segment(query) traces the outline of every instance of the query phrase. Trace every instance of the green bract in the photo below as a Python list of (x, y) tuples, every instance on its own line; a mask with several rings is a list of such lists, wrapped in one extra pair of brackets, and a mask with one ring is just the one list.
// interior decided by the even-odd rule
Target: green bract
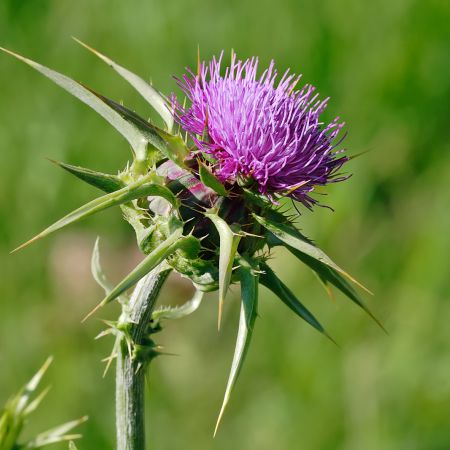
[[(113, 352), (107, 360), (108, 366), (117, 353), (119, 342), (126, 342), (129, 354), (143, 365), (160, 352), (150, 336), (160, 330), (163, 320), (180, 318), (195, 311), (200, 305), (204, 292), (219, 290), (219, 325), (226, 294), (231, 283), (239, 283), (241, 288), (241, 313), (235, 353), (223, 403), (219, 416), (218, 425), (247, 353), (257, 313), (259, 283), (271, 290), (283, 303), (318, 331), (328, 336), (321, 324), (266, 264), (272, 247), (284, 246), (303, 263), (313, 270), (328, 290), (331, 284), (373, 317), (351, 283), (366, 289), (336, 264), (321, 250), (298, 231), (289, 217), (278, 210), (274, 199), (261, 195), (249, 179), (230, 185), (219, 180), (208, 167), (215, 162), (207, 155), (188, 147), (187, 141), (174, 126), (174, 118), (166, 98), (141, 78), (86, 45), (82, 44), (103, 60), (136, 89), (161, 117), (166, 129), (161, 129), (122, 105), (63, 75), (7, 50), (3, 50), (29, 65), (89, 106), (107, 121), (127, 140), (132, 152), (132, 163), (117, 175), (106, 174), (56, 161), (56, 164), (83, 181), (101, 190), (102, 194), (87, 204), (70, 213), (18, 248), (22, 248), (38, 239), (77, 221), (114, 206), (120, 207), (124, 218), (135, 230), (138, 245), (144, 255), (143, 261), (116, 285), (108, 282), (100, 266), (97, 241), (93, 254), (92, 269), (95, 278), (105, 291), (105, 297), (89, 315), (110, 302), (119, 299), (122, 305), (122, 314), (118, 322), (107, 322), (108, 328), (98, 336), (115, 334), (116, 342)], [(196, 290), (194, 298), (184, 305), (173, 309), (161, 308), (154, 311), (146, 333), (137, 344), (133, 339), (133, 328), (126, 291), (157, 267), (175, 271), (191, 280)]]

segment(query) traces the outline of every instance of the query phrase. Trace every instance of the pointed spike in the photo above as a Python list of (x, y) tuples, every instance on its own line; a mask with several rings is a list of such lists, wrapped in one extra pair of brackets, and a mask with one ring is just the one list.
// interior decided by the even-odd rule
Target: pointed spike
[(237, 253), (237, 249), (241, 238), (241, 235), (233, 231), (227, 223), (215, 213), (206, 213), (205, 216), (211, 220), (219, 233), (220, 244), (219, 265), (219, 302), (218, 327), (220, 330), (220, 325), (222, 314), (223, 304), (230, 284), (233, 267), (234, 259)]
[(94, 307), (81, 321), (81, 323), (83, 323), (94, 314), (102, 307), (105, 306), (101, 303), (100, 303)]
[(163, 197), (173, 205), (177, 205), (178, 201), (169, 189), (163, 186), (151, 183), (146, 183), (148, 178), (144, 177), (139, 180), (117, 191), (106, 194), (91, 201), (68, 214), (25, 243), (14, 249), (11, 254), (54, 232), (66, 226), (109, 208), (123, 204), (139, 198), (150, 196), (150, 195)]
[(222, 318), (223, 313), (223, 309), (224, 299), (221, 295), (219, 298), (218, 307), (218, 320), (217, 325), (218, 331), (220, 331)]
[(163, 261), (167, 257), (176, 251), (185, 242), (181, 239), (182, 233), (182, 227), (175, 230), (168, 238), (158, 246), (149, 254), (124, 279), (112, 289), (109, 293), (81, 322), (85, 321), (101, 308), (121, 295), (128, 289), (135, 284), (155, 267)]
[(373, 295), (371, 291), (369, 290), (337, 265), (334, 261), (312, 242), (303, 235), (290, 223), (283, 223), (278, 220), (284, 218), (277, 216), (275, 220), (271, 218), (261, 217), (253, 213), (253, 217), (265, 228), (285, 245), (289, 248), (293, 248), (302, 253), (337, 271), (364, 290), (370, 294)]
[(70, 78), (38, 63), (4, 48), (0, 47), (1, 50), (23, 62), (36, 70), (75, 97), (90, 107), (100, 115), (114, 127), (129, 142), (135, 153), (138, 152), (147, 141), (146, 136), (138, 129), (122, 117), (108, 105), (103, 102), (88, 89), (84, 86)]
[(335, 343), (335, 342), (329, 335), (321, 324), (309, 310), (303, 305), (286, 285), (280, 280), (272, 269), (265, 263), (261, 263), (260, 265), (264, 272), (261, 276), (261, 284), (268, 288), (271, 291), (287, 306), (310, 325), (325, 336)]
[(254, 325), (257, 316), (258, 300), (258, 278), (253, 272), (253, 268), (250, 262), (243, 258), (240, 258), (240, 266), (239, 271), (241, 286), (241, 308), (238, 332), (232, 364), (221, 408), (219, 413), (214, 432), (215, 437), (226, 407), (228, 403), (233, 389), (243, 365), (250, 343)]
[(331, 284), (342, 292), (346, 296), (365, 311), (386, 334), (388, 334), (387, 330), (366, 305), (357, 292), (349, 282), (340, 272), (333, 268), (323, 264), (318, 260), (301, 252), (294, 248), (286, 245), (287, 249), (302, 262), (313, 270), (321, 280), (322, 279)]
[(77, 177), (78, 178), (97, 188), (98, 188), (107, 193), (110, 193), (116, 191), (125, 187), (125, 183), (120, 180), (117, 176), (94, 171), (90, 169), (85, 168), (68, 164), (48, 158), (47, 160)]
[(24, 415), (27, 415), (31, 413), (37, 409), (40, 404), (44, 399), (47, 395), (51, 388), (51, 386), (48, 386), (24, 409)]
[(171, 132), (174, 124), (174, 118), (165, 100), (161, 94), (143, 79), (115, 62), (103, 54), (76, 38), (72, 37), (75, 41), (98, 57), (114, 70), (132, 86), (155, 110), (158, 113), (165, 123), (169, 133)]

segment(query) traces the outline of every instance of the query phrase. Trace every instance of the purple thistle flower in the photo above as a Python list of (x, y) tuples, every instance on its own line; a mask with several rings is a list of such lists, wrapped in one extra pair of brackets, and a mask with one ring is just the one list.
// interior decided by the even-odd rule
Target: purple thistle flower
[(222, 53), (219, 59), (213, 58), (209, 64), (203, 63), (199, 65), (199, 75), (188, 68), (186, 74), (176, 80), (192, 105), (185, 109), (172, 95), (172, 105), (176, 121), (189, 133), (200, 151), (209, 155), (214, 159), (213, 169), (221, 181), (231, 183), (241, 180), (253, 180), (257, 182), (259, 191), (271, 197), (275, 193), (291, 196), (309, 208), (318, 202), (309, 195), (315, 186), (345, 180), (346, 176), (337, 176), (337, 172), (349, 157), (337, 157), (342, 151), (334, 151), (342, 140), (334, 143), (344, 124), (338, 117), (326, 125), (320, 121), (320, 115), (326, 108), (328, 99), (321, 100), (312, 85), (306, 85), (299, 90), (293, 90), (301, 77), (286, 71), (276, 85), (277, 72), (273, 60), (261, 76), (257, 77), (258, 59), (237, 60), (232, 54), (231, 65), (225, 69), (225, 74), (221, 76)]

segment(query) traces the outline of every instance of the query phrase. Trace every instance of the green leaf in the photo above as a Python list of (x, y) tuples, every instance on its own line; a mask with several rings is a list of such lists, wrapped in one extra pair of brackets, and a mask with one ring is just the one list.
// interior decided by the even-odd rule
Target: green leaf
[(291, 247), (325, 265), (335, 270), (369, 293), (371, 292), (336, 264), (319, 248), (304, 236), (293, 226), (287, 223), (281, 223), (271, 219), (272, 218), (263, 218), (253, 213), (254, 218), (265, 228), (285, 244)]
[(37, 389), (44, 375), (52, 361), (52, 358), (48, 358), (44, 364), (26, 385), (20, 391), (7, 402), (0, 412), (0, 450), (11, 450), (16, 449), (18, 440), (26, 419), (29, 414), (36, 408), (45, 396), (48, 390), (47, 388), (32, 401), (30, 399)]
[(217, 179), (203, 163), (199, 161), (199, 173), (202, 183), (206, 186), (210, 188), (218, 194), (222, 196), (227, 196), (228, 194), (225, 188), (221, 182)]
[(0, 413), (0, 450), (21, 450), (35, 448), (39, 448), (45, 445), (54, 443), (62, 440), (73, 439), (81, 436), (77, 435), (66, 435), (66, 433), (76, 426), (85, 421), (85, 417), (65, 424), (61, 426), (40, 434), (34, 439), (25, 444), (19, 444), (18, 441), (24, 425), (30, 414), (34, 412), (48, 392), (48, 387), (30, 402), (30, 399), (37, 389), (44, 375), (52, 361), (52, 358), (48, 358), (44, 364), (28, 383), (21, 389), (19, 393), (10, 399)]
[(186, 316), (191, 314), (197, 310), (200, 305), (203, 298), (204, 292), (197, 289), (192, 299), (180, 306), (173, 307), (163, 306), (159, 308), (152, 313), (152, 318), (156, 323), (162, 319), (178, 319)]
[(77, 450), (77, 448), (74, 442), (72, 441), (70, 441), (69, 444), (69, 450)]
[(38, 371), (32, 378), (25, 386), (19, 394), (15, 412), (16, 414), (20, 414), (25, 411), (26, 408), (29, 403), (30, 398), (37, 388), (53, 360), (53, 358), (49, 357)]
[(260, 283), (273, 292), (281, 301), (293, 311), (310, 325), (334, 342), (334, 341), (328, 334), (323, 327), (315, 317), (296, 297), (285, 284), (281, 281), (267, 264), (261, 262), (260, 266), (263, 273), (260, 276)]
[(73, 39), (101, 59), (134, 87), (139, 94), (151, 105), (164, 121), (167, 127), (168, 132), (172, 131), (174, 120), (173, 116), (168, 107), (167, 103), (161, 94), (140, 77), (116, 63), (98, 51), (79, 40), (75, 38)]
[(111, 207), (123, 204), (139, 198), (150, 196), (159, 196), (164, 198), (169, 201), (172, 205), (177, 205), (178, 201), (171, 191), (163, 186), (157, 184), (145, 182), (148, 178), (144, 177), (139, 180), (117, 191), (105, 195), (95, 199), (65, 216), (28, 241), (16, 248), (13, 252), (17, 251), (46, 236), (68, 225)]
[(41, 433), (22, 447), (24, 449), (37, 449), (47, 445), (64, 441), (68, 441), (82, 437), (80, 434), (66, 434), (71, 430), (81, 424), (85, 422), (89, 417), (85, 416), (79, 419), (68, 422), (64, 424)]
[(81, 84), (66, 76), (11, 51), (0, 47), (1, 50), (15, 57), (25, 63), (45, 76), (94, 110), (112, 125), (115, 129), (121, 133), (131, 146), (135, 154), (139, 155), (145, 153), (148, 142), (147, 137), (134, 125), (126, 120), (91, 91)]
[(84, 321), (99, 309), (120, 296), (163, 261), (165, 259), (172, 254), (183, 245), (182, 232), (182, 227), (179, 227), (149, 254), (145, 257), (143, 261), (139, 264), (118, 284), (110, 291), (107, 295), (83, 320)]
[(90, 169), (84, 168), (49, 159), (53, 163), (64, 169), (78, 178), (99, 189), (107, 193), (110, 193), (121, 189), (126, 186), (124, 182), (118, 177), (114, 175), (106, 174), (94, 171)]
[[(93, 251), (91, 259), (91, 272), (94, 279), (101, 288), (105, 291), (105, 295), (109, 294), (113, 288), (113, 285), (109, 281), (106, 276), (102, 268), (100, 261), (100, 254), (99, 243), (100, 239), (98, 236), (95, 242)], [(119, 301), (123, 303), (127, 302), (127, 296), (119, 296)]]
[(122, 105), (100, 94), (89, 88), (86, 88), (94, 95), (119, 114), (123, 119), (132, 124), (140, 131), (147, 141), (157, 149), (166, 157), (172, 160), (178, 165), (184, 167), (184, 161), (189, 152), (189, 150), (180, 135), (173, 135), (153, 125), (129, 109)]
[(241, 286), (241, 306), (239, 326), (232, 364), (222, 405), (215, 428), (214, 435), (217, 433), (218, 428), (226, 407), (229, 401), (231, 393), (241, 370), (248, 351), (257, 314), (258, 302), (258, 277), (254, 274), (253, 269), (248, 261), (243, 258), (239, 258), (240, 266), (238, 270)]
[(206, 213), (205, 216), (211, 220), (219, 233), (220, 243), (219, 268), (219, 303), (218, 328), (220, 328), (224, 300), (230, 284), (234, 260), (241, 237), (241, 235), (234, 232), (227, 223), (227, 222), (214, 213)]
[(312, 269), (327, 287), (328, 283), (334, 286), (338, 289), (352, 301), (364, 310), (386, 333), (387, 331), (381, 323), (371, 311), (350, 283), (338, 272), (336, 270), (321, 263), (315, 259), (291, 247), (286, 245), (286, 248), (295, 256), (306, 265)]

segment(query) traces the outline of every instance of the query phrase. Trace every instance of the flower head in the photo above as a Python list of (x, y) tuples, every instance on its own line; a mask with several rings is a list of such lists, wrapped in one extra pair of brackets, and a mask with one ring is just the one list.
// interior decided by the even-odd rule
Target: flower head
[(340, 181), (347, 178), (336, 174), (348, 157), (338, 156), (336, 138), (345, 124), (337, 118), (325, 125), (320, 118), (327, 105), (327, 99), (321, 100), (312, 85), (306, 85), (298, 90), (294, 90), (300, 77), (286, 71), (278, 81), (274, 62), (258, 77), (258, 58), (238, 60), (233, 53), (230, 66), (221, 75), (222, 55), (218, 59), (213, 58), (211, 62), (199, 64), (198, 75), (189, 69), (177, 82), (191, 103), (190, 107), (182, 107), (173, 95), (172, 102), (176, 121), (190, 134), (199, 149), (213, 158), (213, 169), (222, 182), (234, 183), (239, 180), (252, 180), (257, 183), (259, 191), (270, 196), (274, 193), (289, 195), (309, 207), (318, 202), (309, 195), (316, 185), (324, 185), (332, 181)]

